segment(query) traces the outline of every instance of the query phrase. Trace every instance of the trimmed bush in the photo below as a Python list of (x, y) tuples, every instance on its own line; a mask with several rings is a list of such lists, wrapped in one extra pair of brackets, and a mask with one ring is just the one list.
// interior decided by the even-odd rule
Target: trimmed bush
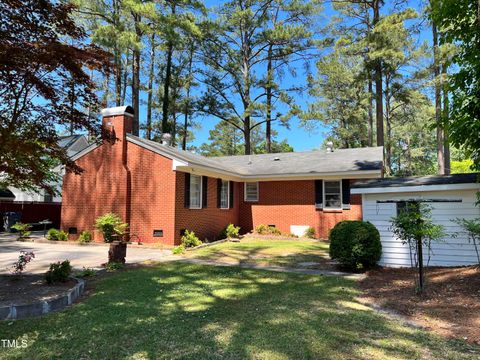
[(181, 240), (181, 244), (186, 248), (198, 246), (202, 244), (202, 241), (197, 237), (193, 231), (186, 230), (184, 235), (182, 236)]
[(57, 241), (67, 241), (68, 239), (68, 233), (64, 231), (52, 228), (48, 230), (47, 234), (47, 238), (48, 240)]
[(185, 248), (184, 245), (181, 245), (174, 247), (172, 251), (172, 253), (176, 255), (181, 254), (183, 254), (185, 252)]
[(90, 243), (92, 240), (92, 235), (88, 230), (87, 232), (86, 230), (81, 232), (78, 239), (79, 243), (84, 244)]
[(376, 265), (381, 256), (382, 248), (380, 240), (380, 235), (375, 226), (368, 222), (358, 221), (341, 221), (330, 232), (329, 236), (330, 244), (330, 257), (336, 260), (344, 267), (350, 270), (362, 270), (370, 268)]
[(258, 225), (257, 225), (254, 230), (254, 233), (261, 235), (274, 235), (278, 236), (282, 235), (281, 231), (275, 227), (262, 224)]
[(315, 229), (313, 227), (309, 227), (305, 230), (304, 235), (305, 237), (313, 239), (315, 238)]
[(221, 233), (220, 235), (220, 239), (227, 239), (234, 238), (238, 238), (239, 236), (240, 227), (233, 224), (229, 224)]
[(72, 271), (72, 268), (68, 259), (64, 261), (50, 264), (50, 268), (45, 275), (45, 279), (48, 284), (52, 284), (60, 282), (66, 282), (70, 276)]
[(124, 223), (121, 218), (117, 214), (113, 213), (107, 213), (97, 218), (95, 224), (96, 229), (102, 232), (103, 236), (105, 242), (109, 243), (113, 241), (115, 235), (121, 235), (125, 232), (128, 227), (128, 224)]

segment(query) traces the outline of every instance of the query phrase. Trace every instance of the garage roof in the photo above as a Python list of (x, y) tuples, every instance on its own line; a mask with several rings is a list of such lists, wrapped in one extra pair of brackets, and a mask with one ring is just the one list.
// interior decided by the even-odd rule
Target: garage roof
[(388, 188), (397, 187), (416, 186), (439, 185), (458, 184), (475, 183), (479, 182), (479, 177), (480, 173), (469, 173), (467, 174), (439, 175), (426, 176), (408, 177), (377, 179), (358, 181), (351, 187), (354, 188), (363, 189), (368, 188)]

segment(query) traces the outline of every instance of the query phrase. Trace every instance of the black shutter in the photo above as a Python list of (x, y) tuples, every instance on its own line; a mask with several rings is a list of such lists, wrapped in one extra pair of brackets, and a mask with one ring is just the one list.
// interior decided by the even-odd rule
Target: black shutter
[(208, 196), (208, 177), (206, 176), (202, 176), (202, 208), (207, 208), (208, 206), (207, 198)]
[(229, 199), (229, 208), (233, 208), (234, 200), (234, 183), (233, 181), (229, 181), (229, 192), (230, 190)]
[(220, 208), (221, 206), (221, 193), (222, 179), (217, 179), (217, 208)]
[(184, 196), (184, 204), (185, 208), (189, 208), (190, 206), (190, 173), (185, 173), (185, 177)]
[(350, 209), (350, 180), (348, 179), (343, 179), (342, 182), (342, 209), (346, 210)]
[(315, 180), (315, 205), (316, 209), (323, 209), (323, 180)]

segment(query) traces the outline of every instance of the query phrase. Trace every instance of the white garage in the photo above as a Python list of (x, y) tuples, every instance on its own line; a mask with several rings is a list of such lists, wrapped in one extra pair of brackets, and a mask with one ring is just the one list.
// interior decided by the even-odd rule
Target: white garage
[(394, 267), (410, 267), (410, 259), (408, 247), (395, 238), (390, 229), (392, 217), (396, 216), (399, 203), (409, 200), (419, 200), (429, 203), (432, 209), (432, 218), (435, 223), (443, 225), (448, 236), (440, 241), (432, 244), (432, 254), (429, 266), (456, 266), (477, 264), (477, 259), (473, 243), (469, 243), (468, 238), (465, 234), (460, 234), (455, 237), (450, 235), (461, 232), (461, 228), (453, 221), (457, 218), (473, 219), (480, 218), (480, 207), (476, 206), (477, 194), (480, 189), (478, 181), (478, 174), (457, 174), (458, 175), (380, 179), (357, 182), (351, 189), (351, 194), (362, 194), (362, 202), (363, 220), (368, 221), (375, 225), (380, 233), (382, 245), (382, 256), (379, 265)]

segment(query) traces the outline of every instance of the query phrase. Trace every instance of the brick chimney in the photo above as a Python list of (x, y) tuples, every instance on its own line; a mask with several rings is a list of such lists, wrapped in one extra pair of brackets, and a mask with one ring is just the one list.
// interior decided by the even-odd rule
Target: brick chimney
[[(127, 153), (128, 147), (126, 137), (127, 133), (131, 133), (133, 128), (133, 108), (129, 106), (123, 106), (121, 107), (107, 108), (102, 110), (102, 136), (103, 144), (98, 150), (100, 159), (96, 173), (96, 185), (94, 190), (97, 200), (95, 203), (95, 218), (103, 215), (109, 212), (117, 213), (127, 224), (130, 220), (130, 206), (131, 196), (130, 173), (127, 161)], [(102, 236), (95, 230), (95, 238)]]

